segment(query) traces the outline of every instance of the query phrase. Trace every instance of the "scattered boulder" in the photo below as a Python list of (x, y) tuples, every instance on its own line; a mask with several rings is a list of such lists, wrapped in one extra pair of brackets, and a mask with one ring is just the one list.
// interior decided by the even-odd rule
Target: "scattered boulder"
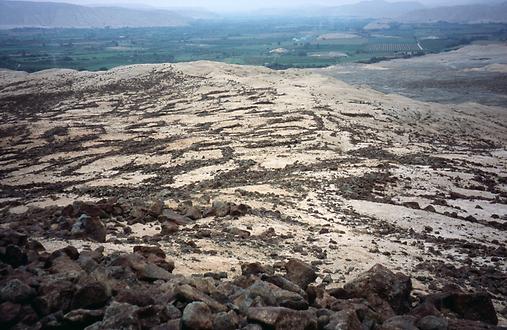
[(185, 216), (193, 220), (197, 220), (201, 218), (202, 216), (201, 210), (194, 206), (191, 206), (186, 208)]
[(98, 310), (76, 309), (69, 312), (63, 316), (64, 323), (70, 328), (84, 328), (92, 324), (101, 320), (104, 316), (104, 311), (99, 309)]
[(300, 260), (296, 259), (290, 259), (285, 265), (286, 273), (287, 271), (286, 277), (292, 282), (298, 285), (304, 290), (308, 287), (308, 285), (314, 281), (318, 277), (313, 267), (307, 264)]
[(106, 303), (110, 296), (108, 288), (104, 284), (97, 282), (93, 282), (83, 286), (76, 291), (72, 300), (72, 309), (77, 309), (81, 308), (86, 309), (91, 309), (103, 307)]
[(167, 221), (161, 224), (161, 230), (160, 234), (164, 236), (169, 236), (175, 234), (179, 229), (179, 225), (176, 223), (171, 221)]
[(417, 322), (417, 327), (421, 330), (447, 330), (448, 326), (448, 322), (444, 319), (443, 318), (431, 315), (429, 315), (422, 318), (418, 321)]
[(183, 312), (181, 320), (182, 321), (183, 329), (202, 330), (209, 330), (213, 329), (213, 319), (211, 311), (205, 303), (201, 302), (192, 302), (186, 306)]
[(115, 329), (136, 330), (141, 329), (141, 325), (138, 314), (139, 308), (135, 306), (125, 303), (112, 302), (106, 309), (103, 320), (100, 322), (95, 323), (88, 327), (87, 330), (98, 330)]
[(172, 222), (178, 225), (186, 225), (192, 223), (192, 220), (188, 217), (177, 213), (173, 211), (168, 209), (164, 209), (162, 213), (158, 218), (161, 223), (168, 222)]
[(77, 237), (83, 238), (87, 237), (102, 243), (106, 241), (106, 228), (103, 222), (97, 217), (91, 217), (86, 214), (82, 214), (77, 220), (75, 224), (72, 227), (71, 234)]
[(402, 205), (409, 208), (416, 209), (420, 209), (420, 206), (418, 202), (408, 201), (407, 202), (403, 202)]
[(9, 327), (15, 324), (19, 319), (21, 315), (20, 316), (21, 309), (21, 305), (15, 303), (9, 302), (5, 302), (1, 304), (0, 305), (0, 325), (2, 326)]
[(161, 200), (155, 200), (150, 206), (148, 210), (149, 214), (155, 217), (161, 216), (165, 206), (165, 205), (163, 201)]
[(361, 323), (357, 316), (357, 314), (354, 310), (346, 309), (332, 314), (329, 318), (329, 322), (324, 328), (324, 330), (362, 330), (363, 328)]
[(255, 263), (246, 263), (241, 265), (242, 276), (243, 275), (247, 276), (252, 275), (256, 275), (260, 274), (267, 273), (269, 274), (273, 272), (272, 269), (269, 269), (258, 262), (253, 262)]
[(492, 302), (491, 297), (488, 293), (484, 292), (470, 293), (472, 294), (457, 292), (449, 292), (447, 293), (439, 293), (427, 296), (424, 300), (434, 305), (438, 309), (443, 312), (449, 311), (455, 314), (460, 318), (475, 321), (479, 321), (494, 325), (498, 324), (498, 320), (496, 312)]
[(265, 326), (271, 327), (275, 329), (284, 329), (288, 330), (291, 329), (312, 330), (316, 330), (318, 325), (316, 316), (309, 311), (294, 311), (294, 310), (282, 307), (250, 307), (247, 312), (247, 317), (249, 321), (258, 322)]
[(218, 217), (224, 217), (229, 214), (230, 209), (230, 205), (227, 203), (220, 201), (213, 201), (212, 206), (212, 214), (210, 215), (214, 215)]
[(419, 330), (417, 326), (415, 324), (417, 319), (415, 317), (408, 315), (398, 315), (400, 316), (395, 316), (385, 321), (382, 325), (380, 329), (381, 330)]
[(237, 204), (231, 204), (229, 210), (229, 214), (234, 217), (238, 217), (246, 215), (249, 211), (250, 210), (249, 206), (248, 206), (244, 204), (240, 204), (236, 205)]
[(355, 279), (347, 283), (343, 288), (352, 296), (366, 298), (370, 300), (376, 299), (371, 295), (375, 295), (381, 299), (387, 301), (392, 308), (396, 313), (401, 314), (408, 312), (411, 306), (411, 302), (410, 293), (412, 289), (412, 283), (409, 277), (401, 273), (394, 273), (382, 265), (378, 264), (366, 272), (361, 274)]
[(30, 299), (34, 297), (36, 293), (34, 289), (17, 279), (14, 279), (9, 281), (2, 286), (0, 290), (0, 301), (9, 301), (15, 303), (21, 303), (29, 301)]
[(230, 312), (222, 312), (218, 313), (214, 316), (213, 323), (213, 329), (229, 330), (233, 330), (238, 329), (239, 323), (240, 323), (240, 319), (237, 314), (233, 311), (228, 311)]
[(160, 248), (156, 246), (134, 246), (133, 250), (135, 254), (136, 253), (139, 253), (145, 257), (146, 258), (151, 254), (163, 259), (165, 259), (166, 255), (164, 251)]

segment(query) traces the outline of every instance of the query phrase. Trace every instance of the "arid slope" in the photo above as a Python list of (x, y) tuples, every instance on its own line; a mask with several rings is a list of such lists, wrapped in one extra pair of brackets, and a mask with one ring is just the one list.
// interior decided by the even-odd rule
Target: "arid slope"
[[(38, 208), (70, 204), (75, 200), (95, 201), (114, 196), (140, 205), (161, 198), (169, 208), (180, 209), (190, 203), (204, 207), (217, 200), (246, 204), (253, 209), (245, 217), (201, 218), (172, 236), (159, 236), (160, 223), (131, 223), (132, 235), (118, 234), (117, 225), (109, 224), (106, 251), (120, 250), (131, 251), (133, 244), (158, 241), (169, 256), (176, 256), (176, 272), (239, 271), (241, 262), (254, 261), (273, 263), (294, 256), (318, 266), (321, 279), (328, 274), (338, 284), (378, 263), (414, 276), (417, 288), (424, 291), (450, 283), (490, 291), (500, 311), (506, 296), (506, 267), (507, 113), (503, 108), (475, 104), (445, 105), (420, 102), (394, 95), (385, 95), (366, 88), (353, 87), (329, 77), (298, 70), (280, 71), (207, 62), (177, 64), (134, 65), (96, 73), (54, 69), (32, 74), (0, 70), (1, 139), (0, 174), (2, 226), (15, 228), (18, 221), (37, 221)], [(54, 237), (47, 230), (40, 240), (50, 249), (64, 247), (68, 241)], [(74, 246), (97, 245), (92, 242), (75, 240)]]

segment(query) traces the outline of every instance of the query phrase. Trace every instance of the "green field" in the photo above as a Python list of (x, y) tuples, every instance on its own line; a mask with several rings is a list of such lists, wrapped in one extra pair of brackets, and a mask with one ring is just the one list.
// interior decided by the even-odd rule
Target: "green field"
[(195, 23), (189, 26), (176, 28), (69, 29), (36, 29), (32, 28), (5, 30), (0, 31), (0, 67), (31, 72), (51, 68), (69, 68), (81, 70), (101, 70), (128, 64), (173, 62), (209, 60), (240, 64), (262, 65), (274, 68), (307, 67), (321, 67), (347, 62), (373, 62), (383, 59), (416, 56), (431, 52), (441, 52), (478, 40), (507, 40), (507, 25), (497, 24), (484, 24), (466, 25), (441, 23), (412, 25), (392, 24), (390, 28), (374, 31), (363, 29), (370, 21), (366, 20), (310, 19), (277, 19), (207, 21)]

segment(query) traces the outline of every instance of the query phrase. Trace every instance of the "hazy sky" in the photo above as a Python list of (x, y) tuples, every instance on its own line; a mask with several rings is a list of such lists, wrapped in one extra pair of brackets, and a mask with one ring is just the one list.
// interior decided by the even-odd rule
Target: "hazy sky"
[[(290, 7), (305, 5), (328, 5), (328, 6), (360, 2), (357, 0), (266, 0), (187, 0), (183, 1), (179, 0), (34, 0), (37, 1), (42, 1), (65, 2), (86, 5), (114, 5), (149, 6), (161, 8), (164, 7), (198, 7), (218, 11), (226, 11), (249, 10), (261, 8)], [(417, 1), (426, 5), (431, 6), (453, 5), (471, 3), (486, 3), (501, 2), (506, 0), (407, 0), (410, 1)], [(396, 0), (387, 0), (391, 2), (399, 2)]]

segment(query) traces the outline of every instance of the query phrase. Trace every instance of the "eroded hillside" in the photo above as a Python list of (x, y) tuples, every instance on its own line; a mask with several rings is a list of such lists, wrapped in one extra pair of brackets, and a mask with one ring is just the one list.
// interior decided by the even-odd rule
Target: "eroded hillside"
[[(449, 284), (490, 291), (500, 312), (505, 306), (506, 291), (507, 167), (507, 113), (505, 109), (474, 104), (446, 105), (426, 103), (349, 86), (334, 79), (302, 71), (279, 71), (206, 62), (171, 65), (135, 65), (98, 73), (54, 70), (30, 74), (0, 70), (1, 147), (0, 168), (2, 226), (28, 231), (50, 250), (72, 245), (95, 248), (99, 243), (73, 238), (70, 229), (61, 227), (61, 208), (77, 200), (94, 202), (115, 197), (114, 203), (130, 206), (130, 217), (108, 214), (105, 252), (128, 251), (140, 243), (159, 244), (167, 255), (175, 258), (175, 272), (186, 274), (210, 271), (240, 272), (240, 263), (258, 261), (268, 265), (294, 257), (317, 265), (319, 278), (339, 284), (378, 263), (412, 275), (417, 289), (425, 292)], [(187, 217), (176, 228), (170, 229), (152, 213), (161, 199), (167, 208)], [(248, 206), (236, 213), (227, 211), (221, 216), (208, 216), (203, 210), (218, 201)]]

